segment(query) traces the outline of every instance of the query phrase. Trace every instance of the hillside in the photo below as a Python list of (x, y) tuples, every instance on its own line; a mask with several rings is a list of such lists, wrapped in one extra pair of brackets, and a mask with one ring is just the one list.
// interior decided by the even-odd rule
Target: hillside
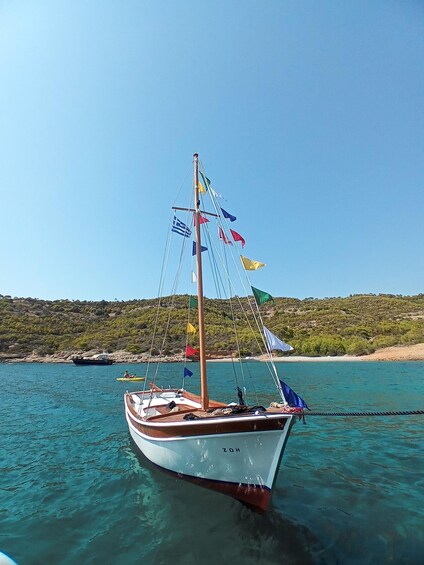
[[(307, 356), (361, 355), (371, 353), (380, 348), (401, 345), (409, 345), (424, 342), (424, 293), (414, 296), (384, 295), (355, 295), (344, 298), (307, 299), (279, 298), (260, 307), (265, 323), (270, 330), (295, 348), (295, 354)], [(74, 353), (92, 350), (112, 352), (122, 350), (139, 355), (150, 350), (153, 328), (156, 315), (156, 300), (108, 301), (93, 302), (64, 300), (48, 301), (29, 298), (15, 298), (0, 295), (0, 358), (24, 356), (33, 353), (44, 356), (60, 352)], [(231, 331), (232, 324), (227, 301), (207, 299), (205, 304), (208, 347), (213, 355), (230, 355), (237, 349)], [(173, 303), (170, 298), (162, 299), (163, 308), (159, 316), (159, 337), (163, 332), (171, 309), (170, 335), (163, 354), (170, 355), (184, 351), (188, 296), (176, 296)], [(259, 353), (255, 338), (241, 329), (240, 335), (242, 355), (255, 355)], [(154, 344), (154, 353), (160, 353), (161, 337)]]

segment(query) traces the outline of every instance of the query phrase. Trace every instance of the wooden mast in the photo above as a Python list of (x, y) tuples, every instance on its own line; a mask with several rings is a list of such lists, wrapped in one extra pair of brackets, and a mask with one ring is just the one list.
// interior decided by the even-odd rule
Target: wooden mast
[(199, 216), (200, 218), (200, 205), (198, 179), (198, 154), (194, 154), (194, 180), (195, 202), (195, 220), (196, 242), (197, 277), (198, 309), (199, 339), (200, 363), (201, 393), (201, 397), (202, 409), (206, 410), (209, 406), (209, 402), (207, 382), (206, 366), (205, 345), (204, 316), (203, 293), (202, 261), (201, 254), (201, 234)]

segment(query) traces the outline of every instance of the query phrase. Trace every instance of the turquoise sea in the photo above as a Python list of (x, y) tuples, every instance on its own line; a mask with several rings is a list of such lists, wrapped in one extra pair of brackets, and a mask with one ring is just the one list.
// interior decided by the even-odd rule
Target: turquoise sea
[[(123, 413), (123, 393), (127, 388), (138, 390), (141, 383), (121, 383), (114, 380), (126, 369), (143, 375), (144, 365), (117, 365), (106, 367), (79, 367), (71, 365), (5, 364), (0, 365), (0, 550), (14, 558), (19, 565), (58, 564), (135, 564), (188, 563), (299, 564), (317, 563), (324, 564), (422, 564), (424, 560), (424, 416), (405, 416), (377, 418), (306, 417), (306, 425), (298, 421), (292, 432), (276, 484), (271, 510), (266, 515), (258, 515), (234, 500), (168, 476), (137, 455), (132, 448)], [(414, 410), (424, 409), (424, 363), (319, 362), (315, 363), (279, 363), (279, 375), (317, 411)], [(211, 396), (231, 400), (235, 399), (231, 364), (208, 364)], [(272, 398), (267, 393), (266, 366), (258, 362), (244, 366), (263, 404)], [(181, 375), (181, 366), (166, 365), (157, 384), (181, 386), (170, 378), (175, 369)]]

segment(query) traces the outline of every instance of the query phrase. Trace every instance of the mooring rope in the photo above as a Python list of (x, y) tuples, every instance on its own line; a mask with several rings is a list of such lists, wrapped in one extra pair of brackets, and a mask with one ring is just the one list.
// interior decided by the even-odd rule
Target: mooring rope
[(374, 412), (303, 412), (302, 416), (338, 416), (351, 417), (349, 416), (358, 417), (363, 417), (386, 416), (401, 416), (420, 415), (424, 415), (424, 410), (416, 410), (414, 411), (396, 411)]

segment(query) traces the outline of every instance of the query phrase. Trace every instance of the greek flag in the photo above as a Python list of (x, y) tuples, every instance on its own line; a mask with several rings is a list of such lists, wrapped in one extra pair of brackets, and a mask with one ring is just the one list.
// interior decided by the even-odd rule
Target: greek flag
[(173, 224), (171, 231), (172, 231), (185, 237), (190, 237), (191, 235), (191, 231), (187, 225), (186, 225), (181, 221), (174, 215)]

